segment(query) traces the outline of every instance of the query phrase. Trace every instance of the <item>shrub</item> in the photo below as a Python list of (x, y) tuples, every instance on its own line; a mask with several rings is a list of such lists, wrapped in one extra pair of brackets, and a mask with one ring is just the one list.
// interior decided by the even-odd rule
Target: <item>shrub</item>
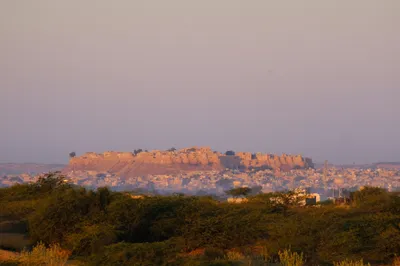
[(67, 244), (74, 254), (81, 255), (87, 255), (94, 254), (103, 250), (106, 245), (109, 245), (115, 242), (117, 238), (114, 230), (112, 226), (106, 224), (104, 225), (100, 224), (91, 225), (83, 226), (79, 233), (74, 233), (67, 236), (66, 239)]
[(400, 257), (396, 256), (393, 260), (392, 265), (395, 266), (400, 266)]
[(75, 232), (83, 221), (90, 221), (92, 218), (92, 222), (97, 222), (102, 219), (102, 215), (110, 199), (110, 192), (105, 188), (99, 188), (97, 192), (89, 191), (83, 188), (76, 189), (70, 188), (52, 195), (40, 205), (36, 212), (29, 217), (29, 231), (30, 235), (34, 241), (42, 241), (47, 244), (54, 243), (62, 243), (67, 235)]
[(352, 193), (351, 195), (351, 199), (354, 206), (370, 211), (376, 211), (385, 209), (390, 208), (390, 201), (391, 199), (389, 193), (385, 189), (374, 187), (368, 187), (368, 186), (363, 189)]
[(18, 259), (21, 265), (34, 265), (55, 266), (59, 266), (66, 265), (67, 261), (69, 257), (69, 252), (60, 248), (59, 244), (53, 244), (48, 248), (42, 243), (40, 243), (35, 246), (31, 252), (23, 251)]
[(252, 192), (252, 189), (248, 187), (237, 187), (239, 188), (234, 188), (227, 191), (225, 193), (234, 197), (245, 196), (246, 196)]
[(286, 249), (283, 251), (279, 251), (278, 256), (279, 254), (280, 264), (283, 266), (302, 266), (304, 263), (303, 257), (303, 253), (299, 254), (295, 252), (290, 252), (292, 251)]
[(122, 242), (105, 247), (105, 251), (96, 255), (91, 257), (91, 265), (159, 265), (163, 265), (167, 261), (174, 260), (177, 252), (178, 252), (177, 247), (170, 241), (163, 241), (165, 242), (142, 243), (126, 243)]
[(206, 258), (211, 260), (220, 259), (224, 258), (224, 253), (222, 249), (215, 248), (211, 247), (205, 249), (204, 255)]
[(363, 265), (367, 266), (370, 266), (369, 262), (368, 264), (364, 264), (363, 259), (362, 259), (358, 261), (346, 260), (339, 262), (333, 262), (334, 266), (365, 266)]
[(135, 150), (134, 150), (133, 154), (136, 155), (144, 151), (141, 149), (137, 149)]
[(228, 260), (235, 261), (239, 261), (244, 259), (246, 257), (243, 254), (237, 251), (229, 251), (226, 253), (226, 257)]
[(217, 259), (213, 261), (209, 261), (203, 264), (200, 265), (204, 266), (202, 265), (207, 266), (236, 266), (243, 265), (242, 263), (238, 262), (231, 261), (219, 259)]
[(235, 152), (231, 150), (229, 150), (225, 152), (225, 155), (230, 156), (234, 156), (235, 154)]
[(16, 201), (13, 201), (1, 203), (2, 207), (0, 214), (0, 219), (3, 220), (7, 221), (14, 220), (21, 220), (26, 219), (27, 216), (33, 213), (34, 213), (35, 209), (37, 208), (38, 202), (37, 200), (20, 200)]

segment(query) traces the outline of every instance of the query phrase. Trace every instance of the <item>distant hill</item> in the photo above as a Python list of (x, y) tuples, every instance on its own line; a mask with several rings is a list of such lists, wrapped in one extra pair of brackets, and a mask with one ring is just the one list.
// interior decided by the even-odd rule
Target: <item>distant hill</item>
[(30, 174), (38, 174), (53, 171), (59, 171), (66, 167), (62, 164), (48, 164), (26, 163), (0, 163), (0, 176), (7, 175), (16, 175), (25, 173)]
[(396, 169), (400, 170), (400, 162), (380, 162), (375, 164), (376, 168), (383, 168), (387, 169), (388, 168), (392, 169)]
[[(328, 162), (328, 167), (331, 168), (333, 167), (338, 168), (350, 168), (369, 169), (367, 168), (373, 169), (377, 168), (390, 169), (396, 169), (400, 170), (400, 162), (377, 162), (379, 163), (361, 164), (329, 164)], [(322, 168), (324, 167), (324, 163), (323, 163), (317, 162), (319, 163), (315, 163), (315, 168), (317, 169)]]

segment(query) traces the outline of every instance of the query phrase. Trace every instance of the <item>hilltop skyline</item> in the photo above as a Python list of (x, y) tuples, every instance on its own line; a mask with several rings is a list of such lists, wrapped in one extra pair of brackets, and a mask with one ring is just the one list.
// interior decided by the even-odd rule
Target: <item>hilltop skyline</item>
[(302, 1), (285, 2), (257, 0), (250, 2), (235, 0), (189, 2), (181, 0), (161, 1), (56, 1), (38, 0), (34, 1), (1, 1), (0, 9), (0, 162), (67, 163), (69, 152), (132, 151), (139, 148), (164, 150), (172, 147), (209, 146), (221, 152), (228, 150), (273, 153), (301, 154), (318, 162), (328, 161), (336, 164), (369, 163), (384, 161), (400, 161), (400, 128), (398, 124), (400, 111), (400, 29), (400, 0)]

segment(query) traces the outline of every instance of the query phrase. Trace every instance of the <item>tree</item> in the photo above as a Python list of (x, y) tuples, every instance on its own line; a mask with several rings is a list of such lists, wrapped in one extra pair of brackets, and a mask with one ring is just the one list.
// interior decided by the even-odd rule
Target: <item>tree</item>
[(226, 190), (226, 194), (230, 195), (234, 197), (242, 196), (246, 196), (252, 192), (251, 188), (247, 187), (240, 187), (238, 188), (234, 188), (227, 191)]
[(81, 188), (82, 189), (68, 189), (54, 193), (42, 203), (35, 212), (34, 214), (29, 217), (29, 232), (33, 241), (42, 241), (46, 244), (57, 243), (61, 243), (67, 234), (75, 231), (77, 225), (88, 215), (90, 204), (90, 200), (89, 195), (85, 189)]
[(353, 205), (371, 211), (374, 209), (377, 210), (387, 209), (390, 205), (390, 199), (391, 201), (390, 195), (386, 190), (381, 188), (367, 186), (361, 190), (353, 192), (350, 195)]
[(68, 189), (71, 187), (71, 186), (63, 181), (67, 178), (58, 171), (55, 172), (50, 172), (39, 177), (37, 181), (34, 185), (37, 189), (38, 192), (43, 193), (50, 193), (50, 194), (55, 191), (59, 192), (59, 190)]
[(176, 148), (173, 147), (169, 149), (166, 151), (172, 152), (176, 151)]
[(134, 155), (136, 155), (144, 151), (141, 149), (136, 149), (138, 150), (134, 150)]
[(262, 193), (262, 191), (263, 187), (261, 186), (255, 186), (251, 188), (251, 194), (255, 195), (258, 194)]
[(235, 152), (231, 150), (229, 150), (225, 152), (225, 155), (230, 156), (234, 156), (235, 154)]
[(76, 153), (74, 152), (70, 152), (69, 155), (70, 158), (72, 158), (76, 157)]

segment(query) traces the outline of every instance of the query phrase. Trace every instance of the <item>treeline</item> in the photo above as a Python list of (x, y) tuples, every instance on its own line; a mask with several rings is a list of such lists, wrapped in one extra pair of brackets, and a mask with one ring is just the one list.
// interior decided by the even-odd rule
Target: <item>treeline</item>
[[(70, 251), (71, 257), (81, 261), (88, 265), (267, 265), (268, 263), (279, 262), (284, 250), (290, 250), (300, 256), (306, 265), (331, 265), (335, 262), (346, 260), (369, 262), (374, 265), (390, 265), (400, 251), (400, 196), (378, 188), (369, 187), (351, 194), (352, 201), (351, 206), (340, 207), (327, 203), (312, 207), (299, 207), (296, 201), (292, 200), (293, 192), (261, 194), (248, 196), (249, 201), (241, 204), (221, 203), (209, 197), (187, 196), (180, 194), (169, 196), (160, 196), (133, 198), (128, 193), (114, 192), (106, 188), (100, 188), (94, 191), (68, 184), (57, 174), (50, 174), (32, 184), (24, 184), (0, 189), (0, 234), (6, 232), (19, 233), (28, 235), (32, 246), (40, 242), (46, 245), (58, 244), (64, 249)], [(11, 248), (3, 240), (1, 248)]]

